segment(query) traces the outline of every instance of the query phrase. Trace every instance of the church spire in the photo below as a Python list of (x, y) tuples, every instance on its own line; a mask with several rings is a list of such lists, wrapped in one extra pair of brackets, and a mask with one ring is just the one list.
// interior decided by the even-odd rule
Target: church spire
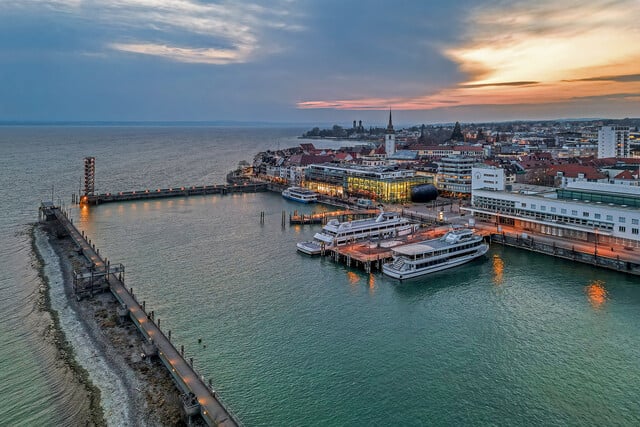
[(393, 133), (394, 131), (393, 125), (392, 122), (392, 112), (390, 107), (389, 114), (389, 120), (387, 128), (387, 133)]

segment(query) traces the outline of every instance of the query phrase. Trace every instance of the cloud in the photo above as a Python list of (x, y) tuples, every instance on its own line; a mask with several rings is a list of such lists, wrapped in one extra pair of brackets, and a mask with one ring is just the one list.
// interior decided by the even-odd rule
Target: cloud
[(171, 46), (152, 44), (133, 44), (115, 43), (110, 45), (112, 49), (133, 53), (162, 57), (176, 61), (188, 63), (223, 64), (242, 62), (247, 58), (249, 52), (247, 48), (229, 49), (195, 48), (184, 48)]
[[(178, 62), (216, 64), (242, 63), (255, 60), (283, 49), (270, 35), (274, 33), (290, 33), (305, 29), (297, 22), (299, 16), (288, 0), (274, 0), (268, 4), (256, 4), (226, 0), (216, 3), (202, 2), (195, 0), (32, 0), (14, 7), (23, 10), (32, 8), (34, 13), (56, 13), (101, 28), (106, 38), (102, 46), (112, 50), (145, 55), (152, 55)], [(6, 4), (0, 8), (10, 7)]]
[(460, 86), (462, 87), (471, 88), (476, 87), (499, 86), (529, 86), (541, 83), (537, 81), (519, 81), (517, 82), (501, 82), (477, 84), (469, 83), (465, 83)]
[(596, 0), (589, 2), (570, 0), (561, 1), (549, 0), (534, 2), (518, 0), (514, 2), (497, 2), (472, 9), (466, 19), (465, 31), (458, 42), (450, 46), (441, 46), (442, 52), (457, 64), (467, 78), (454, 86), (447, 87), (433, 93), (401, 98), (369, 98), (334, 100), (310, 100), (297, 103), (298, 108), (383, 109), (387, 108), (428, 110), (450, 106), (487, 105), (511, 105), (561, 103), (576, 99), (577, 93), (584, 97), (594, 97), (620, 93), (640, 93), (640, 46), (637, 42), (640, 36), (637, 19), (640, 14), (640, 3), (636, 0)]
[(640, 81), (640, 74), (631, 74), (629, 75), (602, 76), (583, 78), (584, 79), (562, 80), (565, 82), (570, 82), (591, 81), (602, 81), (625, 82), (636, 82)]

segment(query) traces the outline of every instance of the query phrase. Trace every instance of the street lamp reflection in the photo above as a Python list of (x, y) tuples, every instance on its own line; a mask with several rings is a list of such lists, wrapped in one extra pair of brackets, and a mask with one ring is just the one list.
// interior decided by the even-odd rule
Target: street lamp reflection
[(604, 281), (599, 280), (595, 280), (585, 287), (585, 291), (587, 295), (588, 299), (590, 303), (594, 309), (600, 309), (607, 300), (607, 292), (604, 286)]

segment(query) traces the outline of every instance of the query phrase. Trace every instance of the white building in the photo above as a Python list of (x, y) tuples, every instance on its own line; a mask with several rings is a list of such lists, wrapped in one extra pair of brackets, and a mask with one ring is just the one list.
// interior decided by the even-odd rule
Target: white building
[(505, 174), (504, 169), (491, 166), (485, 166), (479, 165), (472, 168), (472, 185), (471, 187), (472, 191), (483, 188), (490, 189), (495, 191), (504, 190), (506, 185)]
[(598, 132), (598, 158), (604, 158), (619, 157), (623, 158), (630, 157), (629, 127), (621, 126), (602, 126)]
[(512, 190), (491, 190), (484, 188), (473, 190), (471, 207), (467, 208), (477, 220), (482, 221), (513, 226), (524, 231), (530, 230), (538, 233), (603, 244), (614, 243), (632, 247), (640, 247), (640, 187), (634, 187), (603, 183), (581, 182), (568, 183), (567, 188), (558, 188), (514, 185)]

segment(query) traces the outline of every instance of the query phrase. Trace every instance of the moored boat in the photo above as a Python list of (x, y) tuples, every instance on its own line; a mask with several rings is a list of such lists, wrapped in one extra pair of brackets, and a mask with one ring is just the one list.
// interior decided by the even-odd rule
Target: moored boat
[(318, 194), (308, 189), (301, 187), (290, 187), (282, 191), (282, 196), (287, 199), (298, 202), (305, 203), (313, 203), (317, 202)]
[(470, 229), (456, 229), (448, 232), (442, 237), (396, 247), (392, 249), (393, 260), (382, 265), (382, 270), (385, 275), (399, 280), (412, 278), (458, 266), (484, 255), (490, 248), (481, 235), (475, 233)]
[(321, 254), (323, 248), (328, 249), (354, 242), (374, 238), (385, 239), (410, 234), (418, 229), (419, 224), (414, 223), (394, 212), (385, 212), (381, 211), (379, 215), (374, 218), (370, 218), (344, 222), (340, 222), (336, 219), (332, 219), (323, 227), (322, 231), (315, 234), (313, 241), (303, 242), (297, 243), (297, 249), (302, 252), (311, 255)]

